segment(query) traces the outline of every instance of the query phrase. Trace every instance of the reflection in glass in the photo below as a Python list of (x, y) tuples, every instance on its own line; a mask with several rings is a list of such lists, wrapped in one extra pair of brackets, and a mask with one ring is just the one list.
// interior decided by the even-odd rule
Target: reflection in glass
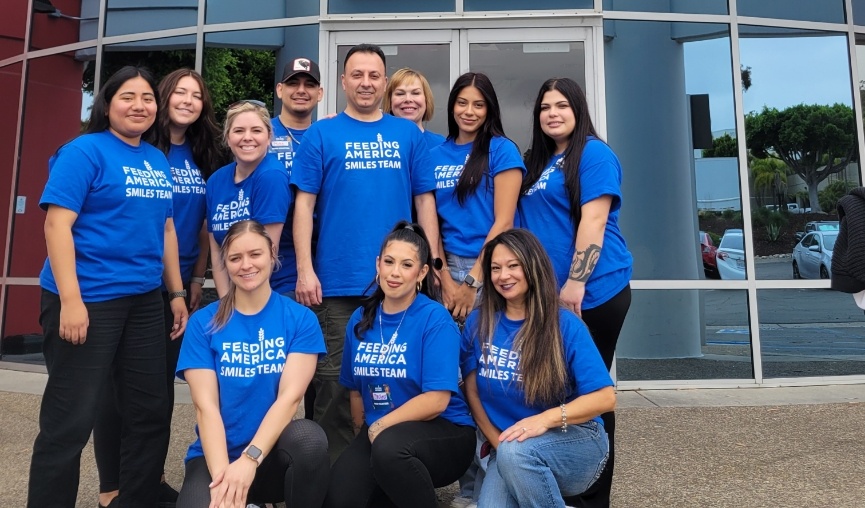
[[(811, 222), (837, 220), (836, 207), (838, 198), (860, 183), (856, 134), (857, 121), (853, 112), (846, 36), (834, 33), (744, 26), (740, 30), (741, 63), (751, 71), (751, 85), (744, 93), (745, 128), (749, 162), (754, 252), (760, 263), (757, 267), (757, 279), (792, 279), (793, 272), (789, 265), (789, 257)], [(785, 256), (784, 268), (777, 266), (777, 255)]]
[(20, 168), (17, 183), (17, 195), (26, 199), (24, 213), (16, 213), (13, 217), (13, 231), (11, 249), (10, 275), (17, 277), (38, 277), (46, 256), (45, 244), (41, 241), (34, 241), (41, 237), (45, 215), (37, 205), (48, 176), (48, 160), (60, 146), (80, 134), (92, 103), (92, 82), (88, 91), (86, 75), (92, 76), (94, 62), (79, 52), (68, 52), (30, 60), (28, 67), (20, 153)]
[(24, 43), (26, 24), (28, 0), (7, 0), (4, 4), (4, 9), (3, 16), (0, 16), (0, 61), (24, 53)]
[(97, 38), (98, 8), (99, 2), (87, 2), (80, 0), (53, 0), (49, 2), (34, 2), (34, 7), (32, 21), (30, 46), (31, 50), (43, 49)]
[(793, 3), (789, 0), (737, 0), (738, 16), (747, 16), (808, 21), (838, 23), (845, 23), (845, 14), (844, 0), (797, 0)]
[[(153, 73), (158, 81), (164, 76), (176, 69), (183, 67), (193, 68), (195, 63), (195, 36), (181, 36), (168, 38), (145, 40), (104, 46), (100, 84), (125, 65), (134, 65), (146, 67)], [(88, 91), (93, 91), (92, 75), (87, 73), (85, 85)]]
[(40, 305), (41, 288), (37, 286), (6, 286), (6, 294), (2, 341), (0, 341), (0, 353), (5, 361), (11, 361), (22, 363), (43, 364), (44, 360), (41, 352), (42, 348), (42, 330), (38, 320)]
[(865, 25), (865, 0), (851, 0), (852, 2), (854, 25)]
[(519, 10), (540, 10), (563, 9), (571, 10), (576, 9), (593, 9), (594, 4), (593, 0), (540, 0), (536, 2), (528, 2), (521, 0), (464, 0), (464, 11), (496, 11)]
[[(729, 26), (713, 24), (620, 21), (604, 22), (608, 141), (615, 150), (623, 167), (621, 223), (623, 234), (634, 257), (634, 279), (668, 279), (691, 280), (722, 277), (724, 273), (718, 269), (717, 250), (727, 230), (742, 230), (742, 222)], [(744, 278), (744, 268), (737, 265), (743, 254), (730, 252), (729, 260), (737, 278)], [(700, 236), (701, 231), (706, 233), (712, 243)], [(663, 302), (658, 301), (658, 311), (663, 313)]]
[[(197, 12), (198, 0), (164, 0), (155, 5), (148, 2), (131, 2), (127, 0), (106, 0), (107, 4), (106, 9), (107, 13), (105, 23), (105, 36), (113, 36), (195, 26), (197, 22)], [(243, 4), (237, 2), (238, 6)]]
[[(21, 79), (23, 64), (20, 62), (0, 68), (0, 111), (4, 112), (6, 121), (0, 122), (0, 193), (11, 194), (15, 164), (11, 163), (15, 158), (15, 151), (16, 141), (19, 131), (18, 117), (21, 86)], [(9, 213), (9, 207), (0, 207), (0, 247), (5, 253), (6, 243), (6, 235)]]
[(651, 12), (674, 13), (713, 14), (723, 15), (728, 13), (727, 4), (727, 0), (704, 0), (700, 1), (686, 0), (603, 0), (603, 10)]
[(266, 20), (308, 16), (318, 16), (320, 12), (319, 0), (290, 1), (282, 0), (256, 0), (253, 8), (247, 3), (234, 0), (206, 0), (205, 24), (228, 23), (244, 21)]
[[(387, 75), (391, 76), (395, 71), (404, 67), (410, 67), (422, 73), (428, 80), (433, 93), (435, 109), (432, 120), (428, 122), (425, 128), (443, 135), (447, 136), (447, 101), (450, 89), (450, 47), (446, 44), (425, 44), (419, 45), (400, 44), (396, 45), (383, 45), (382, 48), (386, 55)], [(340, 77), (344, 68), (345, 56), (352, 46), (339, 46), (338, 51), (338, 69), (339, 73), (332, 84), (338, 91), (336, 96), (337, 112), (343, 111), (346, 106), (345, 94), (341, 91)]]
[(489, 76), (495, 87), (502, 111), (502, 120), (505, 132), (518, 146), (523, 153), (529, 148), (532, 128), (532, 111), (539, 87), (546, 79), (556, 76), (573, 78), (585, 91), (586, 87), (585, 56), (584, 42), (542, 42), (540, 43), (472, 43), (469, 47), (469, 58), (472, 71), (485, 73)]
[(860, 375), (865, 374), (865, 322), (862, 318), (862, 310), (856, 306), (851, 295), (822, 289), (785, 290), (759, 290), (757, 296), (758, 312), (761, 325), (761, 348), (764, 378), (773, 378)]
[(402, 13), (413, 12), (455, 12), (455, 0), (431, 0), (408, 2), (394, 2), (390, 0), (367, 0), (360, 2), (353, 0), (328, 0), (328, 8), (329, 14), (351, 14), (374, 13), (385, 13), (398, 12)]
[[(632, 304), (624, 325), (617, 348), (616, 372), (618, 381), (718, 379), (753, 379), (750, 339), (750, 328), (748, 323), (747, 293), (743, 290), (634, 290), (632, 294)], [(654, 301), (662, 299), (667, 303), (664, 311), (658, 313)]]

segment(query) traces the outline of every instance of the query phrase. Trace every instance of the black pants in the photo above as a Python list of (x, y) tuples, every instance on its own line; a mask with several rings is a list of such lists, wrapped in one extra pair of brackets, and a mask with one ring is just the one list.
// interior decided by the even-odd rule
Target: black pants
[(471, 463), (475, 449), (475, 428), (467, 426), (458, 426), (443, 418), (438, 417), (432, 420), (423, 422), (406, 422), (395, 425), (381, 432), (372, 445), (369, 440), (366, 425), (334, 464), (331, 476), (337, 480), (331, 483), (325, 503), (326, 508), (377, 508), (394, 506), (400, 508), (437, 508), (435, 488), (449, 485), (461, 477)]
[[(615, 296), (603, 304), (592, 309), (582, 311), (582, 318), (588, 328), (608, 370), (611, 368), (619, 335), (631, 303), (631, 290), (629, 285)], [(607, 462), (601, 475), (593, 485), (584, 493), (578, 496), (564, 498), (567, 505), (584, 508), (592, 508), (609, 507), (614, 467), (614, 456), (615, 412), (609, 412), (601, 415), (609, 440), (609, 454)]]
[[(257, 469), (254, 480), (248, 492), (247, 503), (272, 503), (285, 502), (288, 508), (319, 508), (324, 500), (330, 477), (326, 437), (322, 429), (310, 420), (300, 419), (290, 423), (281, 434), (275, 446)], [(176, 506), (180, 508), (207, 508), (211, 502), (209, 485), (212, 480), (204, 456), (187, 461), (184, 481)]]
[[(113, 383), (108, 383), (105, 388), (99, 404), (99, 409), (93, 432), (93, 439), (94, 451), (99, 479), (99, 492), (104, 493), (119, 490), (119, 478), (122, 420)], [(164, 334), (166, 347), (165, 361), (168, 401), (167, 408), (166, 440), (169, 440), (171, 419), (173, 415), (175, 393), (174, 389), (175, 373), (182, 341), (182, 336), (174, 340), (170, 339), (174, 318), (167, 292), (162, 292), (165, 324)], [(163, 465), (166, 457), (162, 457)], [(166, 446), (165, 450), (166, 456), (168, 450)]]
[(88, 440), (97, 416), (97, 408), (105, 386), (115, 384), (118, 408), (123, 416), (119, 469), (120, 506), (153, 508), (157, 504), (158, 488), (168, 441), (166, 422), (165, 348), (162, 304), (159, 289), (145, 294), (86, 304), (89, 318), (86, 341), (76, 346), (59, 337), (61, 303), (58, 294), (43, 290), (40, 319), (44, 336), (43, 351), (49, 376), (42, 400), (39, 421), (40, 429), (34, 444), (29, 480), (28, 507), (74, 507), (77, 499), (81, 452)]

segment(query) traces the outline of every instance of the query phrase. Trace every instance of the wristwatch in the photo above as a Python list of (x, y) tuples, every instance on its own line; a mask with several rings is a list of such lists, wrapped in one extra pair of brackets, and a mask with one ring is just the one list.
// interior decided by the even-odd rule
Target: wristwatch
[(475, 279), (472, 275), (468, 274), (464, 278), (463, 282), (470, 287), (474, 289), (478, 289), (482, 286), (481, 282)]
[(244, 455), (256, 462), (257, 465), (261, 465), (259, 459), (260, 459), (262, 454), (262, 450), (251, 444), (244, 450)]
[(442, 258), (438, 257), (433, 259), (433, 268), (436, 270), (442, 270), (442, 269), (444, 265)]
[(178, 291), (168, 293), (169, 299), (170, 300), (172, 300), (176, 298), (186, 298), (187, 294), (186, 290), (182, 290)]

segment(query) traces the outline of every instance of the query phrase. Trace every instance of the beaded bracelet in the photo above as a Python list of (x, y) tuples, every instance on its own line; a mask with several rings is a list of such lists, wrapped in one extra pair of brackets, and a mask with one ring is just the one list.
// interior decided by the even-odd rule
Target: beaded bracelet
[(563, 433), (568, 431), (567, 430), (568, 425), (567, 420), (566, 406), (563, 402), (560, 407), (561, 407), (561, 417), (562, 421), (561, 426), (561, 430)]

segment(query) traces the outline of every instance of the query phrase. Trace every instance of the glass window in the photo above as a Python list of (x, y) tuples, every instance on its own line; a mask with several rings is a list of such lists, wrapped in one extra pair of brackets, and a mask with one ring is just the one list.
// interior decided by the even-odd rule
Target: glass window
[(728, 14), (727, 4), (727, 0), (703, 0), (699, 1), (689, 0), (603, 0), (603, 10), (650, 12), (675, 13), (714, 14)]
[(763, 373), (765, 378), (815, 377), (865, 374), (865, 323), (862, 319), (862, 310), (857, 307), (851, 295), (839, 292), (816, 289), (802, 290), (758, 290), (757, 297), (760, 328)]
[(2, 357), (4, 361), (12, 361), (20, 363), (44, 364), (44, 359), (42, 353), (42, 330), (38, 320), (40, 307), (41, 291), (40, 286), (7, 286), (2, 339), (0, 343)]
[(206, 0), (205, 22), (209, 24), (226, 23), (245, 21), (266, 20), (308, 16), (318, 16), (320, 12), (320, 5), (318, 0), (289, 1), (283, 0), (255, 0), (254, 9), (248, 4), (234, 0)]
[(106, 0), (105, 36), (113, 36), (195, 26), (197, 22), (197, 14), (198, 0), (163, 0), (159, 2), (144, 2), (140, 0)]
[[(803, 232), (809, 221), (837, 221), (836, 207), (838, 199), (860, 183), (856, 130), (858, 121), (853, 111), (847, 36), (838, 33), (772, 29), (766, 31), (756, 26), (742, 26), (740, 44), (741, 63), (750, 75), (750, 84), (742, 94), (749, 164), (754, 254), (761, 263), (756, 275), (760, 279), (789, 279), (793, 275), (787, 264), (797, 240), (796, 232)], [(773, 264), (782, 264), (776, 269), (768, 269)]]
[(68, 52), (30, 60), (28, 66), (20, 154), (20, 167), (17, 182), (17, 199), (23, 201), (14, 216), (9, 275), (16, 277), (38, 277), (46, 257), (45, 243), (41, 240), (45, 215), (38, 205), (48, 174), (48, 160), (58, 148), (81, 133), (93, 101), (92, 80), (88, 83), (87, 75), (92, 76), (94, 61), (87, 56), (88, 52)]
[(329, 14), (385, 13), (410, 12), (455, 12), (455, 0), (431, 0), (408, 2), (396, 2), (389, 0), (368, 0), (361, 2), (354, 0), (328, 0), (328, 8)]
[(98, 2), (87, 2), (80, 0), (54, 0), (50, 2), (34, 2), (34, 7), (32, 21), (30, 46), (31, 50), (41, 49), (88, 40), (93, 40), (97, 38), (98, 20)]
[[(433, 118), (426, 124), (426, 128), (432, 131), (447, 136), (447, 115), (446, 108), (450, 87), (450, 46), (446, 44), (393, 44), (380, 46), (386, 55), (386, 72), (389, 77), (397, 70), (406, 67), (410, 67), (422, 73), (430, 83), (435, 105)], [(343, 111), (346, 106), (346, 99), (339, 83), (344, 67), (345, 57), (352, 45), (338, 46), (338, 74), (335, 78), (332, 86), (336, 86), (338, 91), (336, 96), (337, 112)]]
[[(181, 67), (194, 68), (195, 62), (195, 35), (137, 41), (126, 43), (109, 45), (104, 47), (101, 71), (101, 84), (115, 72), (126, 65), (135, 65), (147, 67), (155, 76), (157, 81), (169, 73)], [(88, 81), (89, 90), (93, 91), (93, 81)]]
[[(0, 122), (0, 193), (11, 194), (15, 169), (16, 151), (15, 153), (16, 142), (19, 132), (18, 116), (23, 64), (20, 62), (0, 68), (0, 111), (3, 111), (6, 121)], [(6, 246), (6, 235), (9, 216), (9, 208), (8, 204), (4, 207), (0, 207), (0, 252), (5, 252)], [(38, 231), (42, 230), (41, 226)]]
[(865, 0), (852, 0), (853, 16), (855, 25), (865, 25)]
[(533, 3), (522, 0), (464, 0), (464, 11), (497, 11), (520, 10), (541, 10), (564, 9), (568, 10), (579, 9), (593, 9), (594, 5), (594, 0), (542, 0)]
[[(634, 257), (634, 279), (716, 279), (724, 276), (712, 251), (703, 253), (694, 239), (697, 231), (709, 232), (717, 245), (728, 229), (741, 229), (743, 225), (739, 177), (729, 25), (608, 20), (604, 24), (608, 141), (619, 157), (623, 170), (621, 222), (623, 234)], [(744, 273), (734, 259), (735, 278)]]
[(618, 381), (716, 379), (753, 379), (750, 334), (746, 290), (634, 290), (632, 294), (632, 303), (618, 342), (616, 356), (616, 375)]
[(737, 0), (737, 11), (739, 16), (746, 16), (794, 20), (824, 22), (845, 23), (845, 13), (844, 0)]

